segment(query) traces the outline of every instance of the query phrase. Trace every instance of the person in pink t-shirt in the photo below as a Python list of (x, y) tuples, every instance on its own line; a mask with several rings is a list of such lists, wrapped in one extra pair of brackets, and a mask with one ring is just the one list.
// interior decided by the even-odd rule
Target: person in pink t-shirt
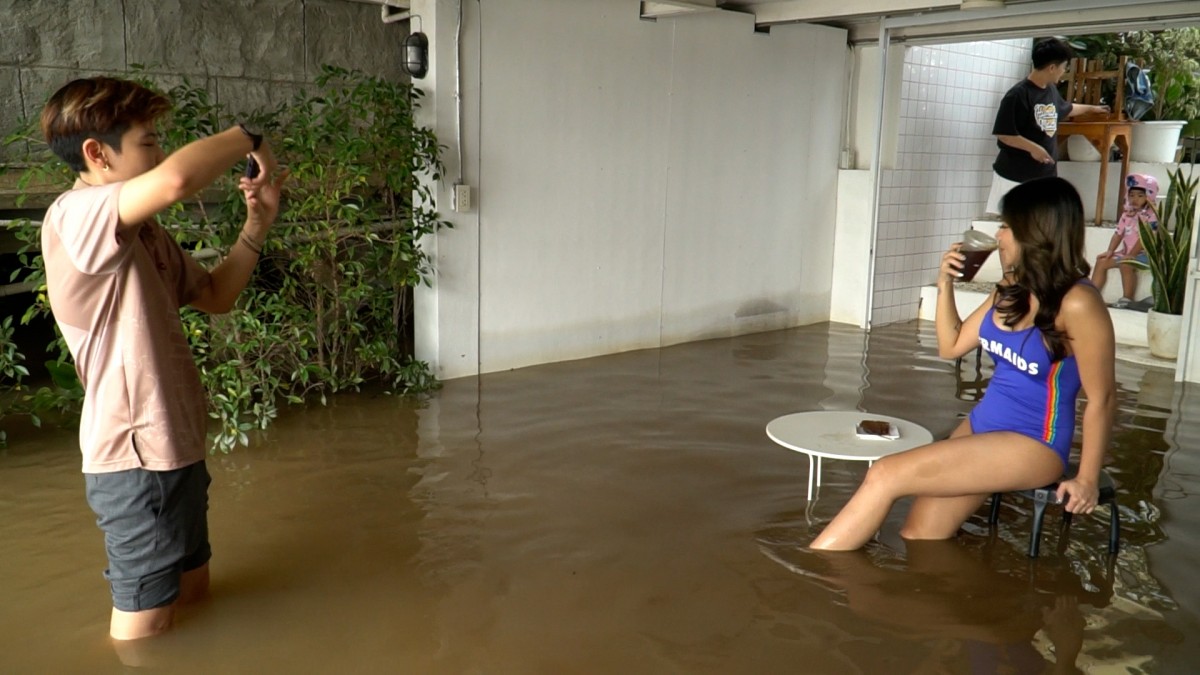
[[(41, 129), (52, 150), (78, 174), (76, 183), (46, 210), (41, 239), (50, 308), (72, 354), (85, 394), (79, 433), (87, 498), (105, 538), (108, 566), (105, 572), (113, 599), (109, 635), (120, 641), (151, 636), (170, 628), (176, 604), (207, 594), (211, 551), (207, 532), (206, 399), (179, 317), (184, 304), (211, 313), (228, 312), (248, 282), (278, 211), (281, 186), (286, 178), (262, 136), (240, 125), (191, 143), (165, 157), (155, 123), (171, 108), (168, 98), (134, 82), (105, 76), (71, 81), (52, 95), (41, 113)], [(246, 221), (224, 260), (209, 272), (194, 261), (155, 220), (155, 215), (202, 190), (248, 156), (260, 166), (259, 175), (239, 181), (247, 209)]]
[(1159, 184), (1153, 176), (1142, 174), (1129, 174), (1126, 179), (1127, 192), (1126, 203), (1106, 252), (1097, 256), (1091, 282), (1099, 289), (1103, 289), (1109, 269), (1119, 268), (1122, 281), (1123, 296), (1110, 306), (1123, 309), (1133, 303), (1138, 280), (1136, 269), (1129, 265), (1121, 265), (1122, 260), (1139, 260), (1146, 263), (1147, 258), (1140, 240), (1139, 222), (1146, 222), (1152, 230), (1157, 229), (1158, 219), (1154, 201), (1159, 191)]

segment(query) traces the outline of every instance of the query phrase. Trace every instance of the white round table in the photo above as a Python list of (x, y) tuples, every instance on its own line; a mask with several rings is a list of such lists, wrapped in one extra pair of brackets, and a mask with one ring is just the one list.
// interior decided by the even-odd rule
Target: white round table
[[(821, 462), (824, 458), (872, 462), (883, 457), (933, 442), (932, 434), (922, 426), (900, 418), (856, 411), (813, 411), (789, 414), (776, 418), (767, 424), (766, 433), (773, 441), (782, 446), (809, 456), (808, 499), (812, 499), (814, 483), (819, 488), (821, 484)], [(856, 425), (863, 420), (877, 420), (891, 422), (899, 432), (899, 437), (894, 439), (874, 438), (866, 439), (856, 436)]]

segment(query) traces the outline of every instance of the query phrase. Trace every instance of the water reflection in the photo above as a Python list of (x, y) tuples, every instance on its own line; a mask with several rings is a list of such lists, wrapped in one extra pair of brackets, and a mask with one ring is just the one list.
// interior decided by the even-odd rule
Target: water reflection
[[(1078, 668), (1130, 667), (1140, 672), (1187, 672), (1199, 654), (1182, 636), (1199, 634), (1200, 590), (1193, 577), (1200, 550), (1199, 464), (1200, 412), (1194, 396), (1163, 371), (1118, 364), (1121, 410), (1108, 468), (1120, 485), (1123, 549), (1114, 561), (1106, 556), (1107, 514), (1076, 519), (1060, 553), (1055, 515), (1048, 515), (1042, 559), (1027, 560), (1028, 506), (1008, 501), (995, 534), (980, 513), (948, 552), (915, 556), (896, 535), (904, 508), (885, 524), (879, 545), (835, 570), (803, 556), (802, 548), (859, 485), (865, 464), (827, 461), (818, 499), (804, 499), (807, 461), (767, 440), (762, 427), (777, 415), (803, 410), (856, 409), (909, 418), (944, 436), (974, 404), (963, 383), (987, 377), (990, 367), (937, 359), (932, 325), (917, 322), (861, 331), (849, 326), (823, 325), (543, 366), (447, 382), (440, 392), (420, 403), (368, 394), (339, 396), (330, 407), (291, 409), (254, 447), (212, 459), (213, 599), (181, 616), (177, 630), (147, 650), (150, 662), (166, 672), (349, 672), (492, 673), (967, 672), (980, 649), (1002, 664), (1054, 662), (1053, 641), (1084, 620)], [(12, 429), (11, 448), (0, 455), (0, 636), (0, 672), (123, 672), (106, 640), (107, 596), (101, 577), (104, 550), (83, 499), (74, 433)]]
[[(988, 673), (1003, 672), (1035, 673), (1057, 666), (1056, 672), (1070, 672), (1078, 663), (1084, 642), (1086, 622), (1081, 606), (1094, 613), (1109, 607), (1112, 599), (1111, 567), (1108, 576), (1081, 580), (1064, 560), (1036, 567), (1008, 557), (1011, 549), (991, 543), (971, 551), (959, 541), (909, 542), (903, 556), (881, 547), (846, 553), (818, 553), (769, 541), (762, 544), (764, 553), (787, 569), (824, 586), (838, 602), (876, 629), (906, 641), (918, 641), (932, 647), (915, 671)], [(879, 667), (896, 670), (892, 655), (848, 652), (862, 672), (883, 672)], [(1122, 665), (1130, 664), (1130, 654), (1120, 655)]]
[(981, 348), (977, 348), (974, 352), (955, 361), (955, 374), (957, 382), (956, 391), (956, 398), (964, 401), (977, 402), (981, 400), (987, 384), (990, 380), (992, 368), (984, 364), (991, 359), (983, 359)]

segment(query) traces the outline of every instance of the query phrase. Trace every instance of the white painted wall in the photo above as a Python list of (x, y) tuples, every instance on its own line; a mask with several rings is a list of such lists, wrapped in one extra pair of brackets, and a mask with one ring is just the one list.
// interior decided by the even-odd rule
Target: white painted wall
[[(1193, 257), (1188, 287), (1185, 293), (1184, 314), (1181, 325), (1181, 330), (1179, 354), (1177, 358), (1176, 381), (1200, 382), (1200, 345), (1196, 345), (1200, 338), (1200, 288), (1200, 272), (1197, 271), (1196, 258)], [(1198, 235), (1194, 229), (1193, 236)], [(1193, 244), (1193, 251), (1197, 250)]]
[[(477, 188), (477, 212), (452, 215), (456, 228), (436, 235), (437, 279), (417, 296), (418, 353), (443, 378), (828, 320), (829, 313), (838, 158), (844, 107), (845, 33), (839, 29), (794, 25), (755, 34), (750, 15), (714, 12), (652, 22), (639, 20), (637, 4), (621, 0), (504, 0), (463, 4), (463, 150), (465, 179)], [(432, 93), (428, 117), (442, 141), (456, 151), (453, 60), (457, 2), (419, 0), (413, 4), (433, 45), (434, 71), (419, 85)], [(442, 211), (450, 203), (442, 185)]]
[[(849, 202), (839, 198), (837, 276), (832, 320), (861, 324), (850, 293), (867, 292), (867, 281), (857, 281), (856, 274), (873, 272), (854, 260), (874, 255), (874, 263), (870, 302), (862, 301), (873, 325), (916, 318), (922, 289), (935, 275), (942, 251), (983, 211), (996, 150), (991, 128), (997, 106), (1005, 90), (1028, 73), (1029, 40), (1010, 40), (913, 47), (895, 44), (889, 50), (886, 96), (882, 108), (878, 226), (871, 242), (871, 210), (876, 194), (857, 188)], [(857, 47), (853, 54), (854, 92), (850, 98), (847, 147), (852, 153), (855, 167), (869, 170), (875, 150), (875, 126), (880, 114), (880, 48)]]
[(872, 171), (865, 170), (844, 170), (840, 172), (838, 187), (838, 203), (833, 267), (835, 271), (831, 293), (830, 321), (865, 326), (868, 315), (868, 297), (871, 268), (872, 231), (871, 224), (874, 195)]
[[(876, 140), (876, 126), (879, 114), (879, 100), (882, 66), (879, 46), (860, 46), (854, 48), (851, 55), (854, 90), (850, 97), (848, 115), (848, 137), (846, 141), (853, 160), (849, 168), (871, 169)], [(890, 56), (888, 64), (888, 84), (880, 137), (881, 157), (881, 166), (887, 170), (895, 167), (900, 124), (901, 102), (905, 46), (895, 45), (890, 48)]]
[(672, 54), (671, 23), (642, 22), (628, 3), (566, 1), (481, 3), (484, 35), (480, 191), (481, 236), (480, 355), (483, 372), (658, 345), (660, 326)]
[[(478, 207), (460, 214), (450, 210), (452, 186), (459, 181), (476, 188), (480, 184), (478, 155), (480, 102), (478, 4), (462, 3), (461, 41), (458, 37), (460, 0), (413, 0), (412, 10), (423, 19), (412, 29), (425, 31), (429, 39), (429, 69), (425, 78), (412, 83), (426, 93), (418, 102), (418, 121), (434, 129), (444, 149), (445, 175), (432, 185), (441, 217), (453, 226), (422, 242), (432, 257), (435, 270), (428, 287), (416, 287), (414, 294), (414, 337), (416, 358), (426, 361), (440, 379), (477, 373), (479, 360), (480, 221)], [(455, 103), (460, 93), (463, 104)]]
[(902, 94), (897, 126), (897, 153), (893, 168), (882, 171), (875, 250), (876, 258), (872, 304), (872, 324), (877, 325), (916, 318), (922, 288), (935, 278), (941, 255), (984, 210), (997, 148), (991, 132), (997, 107), (1005, 91), (1029, 73), (1029, 39), (903, 47), (903, 72), (897, 86)]
[(676, 20), (659, 26), (674, 44), (671, 81), (662, 306), (662, 344), (768, 330), (828, 320), (834, 243), (838, 166), (845, 101), (845, 36), (841, 30), (800, 25), (776, 26), (769, 35), (754, 33), (747, 15), (719, 13)]

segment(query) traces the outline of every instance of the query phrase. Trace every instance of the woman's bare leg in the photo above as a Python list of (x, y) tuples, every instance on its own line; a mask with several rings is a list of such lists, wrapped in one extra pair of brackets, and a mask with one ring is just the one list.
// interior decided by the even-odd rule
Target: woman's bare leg
[[(906, 496), (950, 497), (975, 499), (992, 492), (1031, 488), (1049, 483), (1061, 475), (1062, 465), (1056, 454), (1045, 446), (1027, 437), (1011, 432), (993, 432), (952, 438), (884, 458), (871, 467), (862, 485), (843, 509), (810, 546), (815, 549), (840, 550), (857, 549), (867, 542), (879, 529), (896, 499)], [(934, 524), (939, 526), (965, 508), (969, 502), (960, 499), (946, 503), (957, 505), (957, 511), (938, 516)]]
[[(979, 508), (987, 495), (965, 495), (957, 497), (919, 497), (915, 499), (900, 533), (902, 538), (913, 541), (924, 540), (943, 540), (952, 538), (966, 519)], [(972, 434), (969, 419), (964, 419), (949, 438), (960, 438)]]
[(954, 537), (963, 523), (979, 508), (991, 493), (968, 495), (953, 497), (935, 497), (921, 496), (916, 498), (900, 531), (901, 537), (907, 540), (942, 540)]
[[(969, 419), (964, 419), (954, 430), (948, 438), (955, 439), (971, 436), (972, 432)], [(821, 536), (811, 544), (813, 548), (821, 548), (823, 541)], [(888, 503), (887, 508), (879, 522), (882, 523), (882, 519), (886, 518), (886, 514), (890, 509), (892, 504)], [(828, 526), (822, 536), (831, 529)], [(839, 517), (842, 515), (839, 512)], [(844, 508), (842, 514), (846, 509)]]

